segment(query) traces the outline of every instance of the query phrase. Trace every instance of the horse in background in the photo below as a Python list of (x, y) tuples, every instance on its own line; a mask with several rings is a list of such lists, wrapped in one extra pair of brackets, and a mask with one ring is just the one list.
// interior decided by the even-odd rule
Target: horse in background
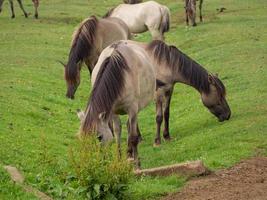
[(83, 61), (87, 65), (90, 75), (97, 61), (100, 54), (104, 48), (116, 41), (124, 39), (131, 39), (131, 34), (126, 24), (121, 20), (117, 18), (112, 17), (104, 19), (98, 19), (94, 16), (89, 17), (82, 22), (74, 33), (73, 38), (71, 44), (68, 61), (66, 65), (62, 63), (65, 68), (65, 78), (67, 86), (67, 90), (66, 97), (73, 99), (76, 91), (80, 83), (80, 72)]
[(140, 3), (143, 1), (141, 0), (124, 0), (122, 1), (126, 4), (135, 4)]
[[(196, 26), (197, 25), (196, 20), (196, 1), (198, 1), (198, 0), (185, 0), (185, 7), (186, 23), (188, 27), (189, 23), (189, 18), (192, 24), (192, 26)], [(201, 22), (203, 21), (202, 16), (202, 8), (203, 0), (199, 0), (199, 13), (200, 21)]]
[(106, 13), (105, 18), (112, 17), (116, 17), (124, 21), (130, 29), (131, 33), (136, 34), (145, 32), (148, 30), (151, 34), (153, 39), (164, 40), (164, 33), (169, 31), (170, 23), (170, 12), (169, 8), (154, 1), (148, 1), (143, 3), (131, 4), (121, 4), (114, 8), (113, 8)]
[(134, 49), (128, 47), (127, 42), (121, 41), (122, 42), (115, 43), (103, 50), (95, 67), (92, 73), (92, 85), (93, 87), (85, 113), (79, 115), (81, 119), (80, 136), (85, 136), (89, 134), (96, 133), (99, 140), (103, 142), (107, 142), (113, 140), (113, 136), (108, 124), (110, 120), (113, 120), (115, 134), (117, 139), (119, 151), (120, 151), (121, 124), (119, 115), (128, 115), (128, 120), (129, 124), (128, 129), (128, 158), (135, 161), (136, 168), (140, 168), (140, 162), (138, 156), (138, 145), (139, 141), (138, 130), (138, 113), (148, 105), (153, 100), (156, 83), (154, 68), (149, 60), (148, 54), (145, 53), (145, 50), (139, 47)]
[[(39, 0), (32, 0), (35, 10), (35, 15), (34, 15), (36, 19), (38, 18), (38, 14)], [(25, 10), (24, 8), (21, 0), (17, 0), (22, 11), (23, 11), (25, 18), (28, 18), (28, 14)], [(11, 18), (15, 18), (14, 6), (13, 1), (14, 0), (9, 0), (10, 5), (12, 14)], [(5, 0), (0, 0), (0, 13), (2, 10), (2, 5), (4, 1)]]

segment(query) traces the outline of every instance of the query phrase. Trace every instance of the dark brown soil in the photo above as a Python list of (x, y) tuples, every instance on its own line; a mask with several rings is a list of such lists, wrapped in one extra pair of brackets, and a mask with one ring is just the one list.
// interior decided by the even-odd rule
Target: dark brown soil
[(224, 170), (219, 171), (205, 177), (197, 178), (188, 182), (187, 184), (180, 192), (172, 194), (163, 198), (162, 200), (267, 200), (267, 157), (259, 157), (246, 160), (241, 162), (235, 166), (231, 168)]

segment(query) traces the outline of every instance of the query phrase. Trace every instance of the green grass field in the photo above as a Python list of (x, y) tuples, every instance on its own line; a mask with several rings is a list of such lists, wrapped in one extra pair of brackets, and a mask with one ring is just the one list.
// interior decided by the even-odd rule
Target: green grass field
[[(267, 155), (267, 25), (267, 0), (205, 0), (203, 7), (204, 23), (199, 25), (195, 28), (185, 27), (183, 5), (183, 1), (165, 0), (156, 0), (170, 8), (172, 15), (171, 31), (166, 34), (166, 42), (175, 45), (210, 71), (219, 74), (227, 89), (227, 99), (232, 111), (232, 117), (228, 122), (219, 123), (200, 102), (198, 92), (192, 88), (181, 84), (176, 84), (171, 106), (170, 130), (173, 141), (163, 143), (160, 148), (152, 148), (155, 132), (155, 113), (153, 103), (139, 114), (139, 123), (144, 140), (139, 146), (139, 152), (143, 168), (153, 167), (191, 160), (201, 159), (210, 168), (214, 170), (231, 166), (242, 159), (257, 155)], [(29, 19), (25, 19), (16, 3), (16, 19), (10, 19), (10, 14), (8, 1), (4, 1), (3, 10), (0, 17), (0, 165), (15, 165), (25, 174), (27, 183), (49, 193), (56, 199), (61, 199), (60, 194), (61, 185), (53, 168), (48, 168), (39, 159), (45, 156), (58, 159), (64, 163), (67, 159), (68, 151), (75, 139), (74, 135), (78, 131), (79, 121), (76, 115), (76, 108), (85, 108), (90, 92), (90, 83), (86, 68), (82, 73), (82, 81), (74, 102), (65, 98), (66, 88), (63, 73), (63, 68), (56, 60), (66, 61), (68, 55), (72, 33), (80, 21), (91, 15), (101, 16), (111, 7), (120, 3), (120, 0), (108, 0), (104, 1), (88, 0), (47, 0), (41, 2), (39, 11), (40, 19), (35, 21), (32, 14)], [(164, 178), (145, 178), (132, 180), (129, 187), (129, 191), (131, 199), (153, 199), (167, 193), (177, 191), (184, 184), (184, 178), (173, 177)], [(11, 182), (6, 172), (0, 166), (0, 199), (35, 199), (35, 197), (25, 193), (22, 189)], [(39, 174), (47, 174), (48, 186), (45, 190), (36, 183)], [(138, 41), (151, 41), (150, 35), (147, 33), (137, 36)], [(33, 14), (33, 8), (30, 0), (25, 0), (25, 9)], [(228, 9), (222, 13), (217, 13), (216, 8), (224, 7)], [(123, 125), (123, 140), (126, 141), (126, 129)]]

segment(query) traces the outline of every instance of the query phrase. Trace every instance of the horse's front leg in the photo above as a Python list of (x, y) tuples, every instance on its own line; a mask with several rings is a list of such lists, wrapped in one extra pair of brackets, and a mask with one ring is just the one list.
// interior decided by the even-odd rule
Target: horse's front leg
[(28, 15), (24, 8), (22, 3), (21, 0), (17, 0), (22, 11), (23, 11), (25, 18), (28, 18)]
[(11, 18), (15, 18), (14, 8), (13, 1), (14, 0), (9, 0), (12, 14)]
[(121, 158), (121, 121), (118, 115), (114, 115), (113, 118), (114, 127), (114, 131), (116, 139), (118, 151), (119, 158)]
[(131, 154), (132, 152), (133, 160), (134, 158), (136, 168), (139, 169), (140, 167), (140, 162), (138, 156), (138, 147), (139, 139), (137, 131), (137, 112), (132, 112), (134, 113), (129, 114), (129, 130), (130, 132), (128, 134), (128, 156), (130, 152)]
[(162, 106), (163, 100), (161, 95), (157, 92), (156, 95), (156, 119), (157, 127), (155, 140), (154, 145), (155, 147), (160, 145), (161, 143), (161, 139), (160, 135), (162, 120), (163, 122)]
[(200, 22), (202, 22), (203, 21), (202, 16), (202, 6), (203, 0), (200, 0), (199, 5), (200, 18)]
[[(140, 143), (142, 141), (142, 137), (139, 127), (138, 123), (137, 125), (137, 130), (139, 141)], [(129, 118), (127, 121), (127, 129), (129, 133), (130, 131), (130, 130), (129, 127), (130, 129), (129, 122)]]
[(164, 129), (163, 136), (165, 140), (170, 140), (171, 138), (170, 139), (169, 126), (169, 122), (170, 108), (170, 104), (173, 91), (173, 88), (171, 88), (171, 89), (165, 92), (165, 97), (166, 101), (164, 109), (164, 125), (165, 125)]

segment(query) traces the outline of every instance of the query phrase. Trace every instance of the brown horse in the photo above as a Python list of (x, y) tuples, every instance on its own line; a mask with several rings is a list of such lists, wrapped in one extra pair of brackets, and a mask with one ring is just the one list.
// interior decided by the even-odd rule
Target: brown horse
[(139, 168), (140, 164), (138, 157), (137, 145), (139, 141), (137, 120), (138, 112), (148, 105), (153, 99), (156, 83), (155, 74), (154, 69), (150, 60), (144, 49), (139, 47), (133, 48), (129, 48), (127, 42), (121, 41), (123, 42), (116, 43), (103, 50), (95, 67), (92, 73), (92, 83), (93, 87), (85, 114), (79, 116), (83, 116), (80, 131), (80, 135), (87, 135), (93, 132), (97, 132), (99, 139), (104, 142), (112, 140), (113, 136), (109, 127), (108, 123), (112, 118), (114, 122), (114, 128), (117, 138), (119, 148), (120, 146), (120, 136), (121, 132), (119, 115), (127, 114), (129, 122), (128, 133), (128, 156), (136, 161), (136, 167)]
[(67, 85), (67, 90), (66, 97), (73, 99), (76, 91), (80, 83), (80, 72), (83, 61), (87, 66), (90, 73), (92, 72), (93, 68), (97, 61), (99, 56), (103, 49), (114, 42), (118, 40), (125, 39), (130, 39), (131, 35), (127, 26), (123, 21), (117, 18), (112, 18), (112, 17), (104, 19), (98, 19), (94, 16), (89, 17), (91, 18), (86, 19), (82, 22), (78, 28), (74, 33), (68, 60), (67, 64), (63, 66), (65, 66), (65, 78)]
[[(192, 26), (196, 26), (197, 25), (196, 22), (196, 1), (198, 0), (185, 0), (185, 7), (186, 23), (188, 27), (189, 23), (189, 19), (191, 20)], [(202, 8), (203, 0), (199, 0), (199, 9), (200, 15), (199, 13), (200, 18), (200, 22), (202, 22)]]
[[(35, 8), (35, 15), (34, 15), (36, 19), (38, 18), (38, 14), (39, 0), (32, 0), (33, 3)], [(28, 16), (28, 13), (26, 12), (24, 8), (21, 0), (17, 0), (22, 11), (23, 11), (24, 15), (27, 19)], [(12, 14), (12, 16), (10, 17), (15, 18), (15, 14), (14, 9), (13, 0), (9, 0)], [(0, 13), (2, 10), (2, 5), (4, 1), (5, 0), (0, 0)]]

